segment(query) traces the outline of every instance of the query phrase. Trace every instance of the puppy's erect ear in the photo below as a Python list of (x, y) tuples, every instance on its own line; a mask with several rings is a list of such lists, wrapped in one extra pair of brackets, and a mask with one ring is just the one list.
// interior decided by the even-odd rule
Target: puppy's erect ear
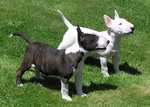
[(84, 39), (84, 34), (81, 30), (78, 24), (77, 26), (77, 32), (78, 38), (78, 42), (82, 42)]
[(115, 15), (114, 18), (119, 18), (119, 15), (117, 11), (115, 9), (114, 11)]
[(81, 36), (83, 34), (78, 24), (77, 27), (78, 36)]
[(105, 23), (108, 28), (111, 27), (113, 19), (110, 17), (106, 15), (104, 15), (104, 21)]

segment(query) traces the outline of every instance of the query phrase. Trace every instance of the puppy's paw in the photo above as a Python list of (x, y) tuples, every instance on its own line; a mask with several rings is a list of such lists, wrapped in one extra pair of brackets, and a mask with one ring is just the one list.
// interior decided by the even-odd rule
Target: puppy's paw
[(109, 77), (111, 76), (107, 73), (103, 74), (103, 76), (107, 78), (108, 77)]
[(88, 94), (82, 93), (81, 97), (86, 97), (87, 95)]
[(78, 93), (79, 96), (84, 97), (88, 95), (86, 94), (82, 92), (83, 93)]
[(23, 84), (21, 83), (16, 85), (18, 86), (16, 87), (23, 87)]
[(72, 101), (71, 97), (69, 96), (62, 96), (62, 100), (63, 99), (67, 101)]
[(108, 72), (104, 71), (102, 71), (103, 76), (105, 77), (109, 77), (110, 76)]

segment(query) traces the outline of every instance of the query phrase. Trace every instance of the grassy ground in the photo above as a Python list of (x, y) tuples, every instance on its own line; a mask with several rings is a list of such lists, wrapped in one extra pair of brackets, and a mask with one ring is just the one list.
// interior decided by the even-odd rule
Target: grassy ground
[[(142, 107), (150, 107), (150, 73), (149, 69), (150, 57), (149, 59), (150, 52), (149, 48), (150, 46), (149, 42), (150, 40), (149, 34), (150, 24), (150, 0), (82, 0), (0, 0), (0, 106), (3, 107), (71, 107)], [(113, 74), (108, 78), (104, 78), (100, 72), (98, 59), (89, 58), (86, 63), (87, 63), (84, 67), (84, 89), (88, 96), (84, 98), (79, 97), (75, 93), (74, 86), (74, 82), (70, 82), (70, 86), (73, 102), (66, 102), (61, 99), (60, 91), (60, 86), (59, 81), (49, 79), (47, 83), (41, 83), (43, 84), (32, 82), (31, 78), (35, 74), (31, 72), (26, 73), (24, 77), (26, 81), (25, 87), (20, 88), (16, 87), (15, 82), (15, 73), (21, 61), (25, 48), (25, 42), (19, 38), (8, 38), (8, 36), (11, 32), (18, 31), (23, 31), (27, 33), (33, 40), (42, 42), (50, 44), (54, 47), (57, 47), (62, 38), (65, 31), (66, 30), (59, 16), (55, 11), (55, 9), (59, 9), (70, 19), (72, 23), (77, 24), (95, 29), (100, 31), (105, 29), (103, 19), (102, 17), (104, 14), (113, 15), (113, 10), (117, 9), (121, 16), (125, 17), (129, 20), (134, 24), (136, 29), (135, 33), (132, 37), (123, 39), (121, 44), (121, 61), (120, 68), (122, 72), (118, 74)], [(112, 72), (111, 65), (110, 61), (109, 71)], [(55, 86), (53, 81), (56, 81)]]

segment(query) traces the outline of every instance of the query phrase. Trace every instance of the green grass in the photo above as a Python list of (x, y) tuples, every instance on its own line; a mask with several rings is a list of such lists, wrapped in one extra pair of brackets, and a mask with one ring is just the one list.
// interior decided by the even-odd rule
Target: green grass
[[(149, 43), (150, 39), (149, 35), (150, 23), (150, 0), (81, 0), (0, 0), (0, 106), (3, 107), (150, 107), (150, 72), (149, 68), (150, 60), (150, 48), (149, 50), (150, 44)], [(61, 40), (65, 31), (66, 31), (65, 27), (59, 16), (55, 11), (56, 8), (62, 10), (66, 17), (70, 19), (73, 24), (77, 25), (77, 24), (95, 29), (99, 31), (104, 30), (105, 28), (103, 20), (103, 15), (106, 14), (113, 16), (113, 10), (117, 9), (121, 16), (131, 21), (135, 26), (136, 30), (134, 35), (128, 38), (123, 38), (121, 48), (121, 73), (112, 75), (108, 78), (104, 78), (100, 72), (98, 59), (92, 59), (88, 61), (95, 62), (93, 65), (86, 64), (84, 67), (84, 89), (88, 94), (88, 96), (84, 98), (76, 95), (74, 89), (74, 84), (72, 81), (70, 84), (71, 94), (74, 102), (66, 102), (61, 99), (60, 90), (60, 86), (59, 82), (56, 87), (53, 82), (49, 80), (48, 85), (45, 84), (44, 86), (38, 83), (27, 82), (24, 87), (20, 88), (16, 87), (15, 80), (15, 73), (20, 63), (23, 56), (26, 45), (24, 41), (17, 37), (13, 38), (8, 37), (11, 32), (18, 31), (23, 31), (27, 33), (34, 41), (39, 41), (50, 44), (54, 47), (57, 47)], [(27, 72), (24, 77), (26, 81), (34, 76), (34, 72)], [(134, 75), (130, 73), (137, 73), (138, 71), (142, 75)], [(126, 61), (129, 64), (125, 64)]]

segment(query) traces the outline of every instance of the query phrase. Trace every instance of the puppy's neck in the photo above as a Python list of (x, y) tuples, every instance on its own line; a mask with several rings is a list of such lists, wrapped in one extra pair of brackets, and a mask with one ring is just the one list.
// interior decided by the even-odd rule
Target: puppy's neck
[(119, 34), (115, 33), (113, 30), (109, 29), (108, 28), (107, 32), (109, 36), (116, 38)]
[(76, 68), (78, 65), (78, 64), (82, 59), (84, 55), (83, 53), (78, 51), (77, 53), (71, 53), (67, 54), (67, 57), (69, 61), (69, 63), (72, 67)]
[(120, 44), (119, 46), (120, 42), (121, 36), (110, 29), (108, 29), (107, 32), (110, 37), (111, 37), (113, 44), (114, 42), (114, 47), (117, 48), (119, 48)]

